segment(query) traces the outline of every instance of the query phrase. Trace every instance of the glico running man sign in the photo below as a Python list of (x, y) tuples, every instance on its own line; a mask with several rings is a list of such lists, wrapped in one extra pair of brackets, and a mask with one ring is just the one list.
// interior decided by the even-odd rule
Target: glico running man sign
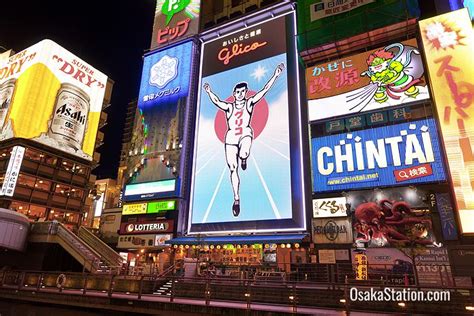
[(372, 129), (317, 138), (312, 139), (314, 191), (319, 192), (373, 187), (442, 181), (446, 179), (445, 172), (440, 151), (440, 145), (434, 119), (425, 119), (417, 121)]
[(191, 233), (211, 232), (299, 230), (305, 228), (304, 213), (304, 197), (302, 175), (301, 132), (301, 117), (297, 84), (298, 74), (294, 33), (295, 15), (292, 11), (276, 17), (269, 17), (263, 22), (242, 28), (235, 32), (206, 41), (202, 47), (200, 94), (198, 103), (189, 229)]

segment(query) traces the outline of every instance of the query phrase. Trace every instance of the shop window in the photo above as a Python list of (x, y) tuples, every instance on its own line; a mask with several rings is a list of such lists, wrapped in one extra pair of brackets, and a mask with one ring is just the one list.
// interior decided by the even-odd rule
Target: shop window
[(10, 207), (11, 210), (24, 214), (27, 213), (27, 212), (29, 208), (29, 204), (27, 203), (17, 201), (13, 201)]
[(30, 160), (39, 162), (41, 161), (43, 156), (44, 156), (42, 153), (30, 148), (26, 148), (25, 154), (25, 158), (29, 159)]
[(20, 173), (17, 184), (31, 188), (35, 188), (35, 186), (36, 178), (31, 176)]
[(74, 213), (70, 212), (72, 213), (66, 213), (65, 216), (65, 222), (68, 223), (74, 224), (78, 223), (79, 219), (79, 215), (78, 213)]
[(45, 191), (49, 191), (51, 190), (51, 186), (52, 182), (47, 180), (39, 179), (38, 178), (35, 184), (36, 189), (44, 190)]
[(61, 184), (56, 184), (54, 191), (55, 194), (63, 196), (68, 197), (70, 196), (72, 192), (72, 188), (69, 186)]
[(48, 220), (56, 220), (60, 222), (63, 222), (64, 220), (65, 213), (60, 211), (55, 210), (51, 210), (49, 215)]
[(72, 168), (72, 169), (75, 174), (86, 175), (87, 173), (87, 168), (85, 166), (78, 164), (74, 164)]
[(57, 159), (56, 157), (45, 154), (44, 153), (43, 161), (44, 163), (49, 165), (54, 166), (57, 164)]
[(0, 157), (2, 158), (6, 158), (10, 157), (11, 153), (10, 155), (12, 149), (10, 148), (4, 148), (0, 150)]
[(46, 208), (44, 207), (34, 205), (30, 205), (29, 210), (28, 210), (26, 215), (31, 219), (34, 220), (44, 219), (46, 214)]
[(60, 168), (67, 171), (71, 171), (74, 170), (75, 164), (70, 161), (66, 160), (63, 160), (60, 165)]
[(84, 195), (84, 191), (80, 189), (75, 188), (71, 188), (69, 192), (68, 192), (70, 197), (73, 198), (78, 199), (82, 199)]

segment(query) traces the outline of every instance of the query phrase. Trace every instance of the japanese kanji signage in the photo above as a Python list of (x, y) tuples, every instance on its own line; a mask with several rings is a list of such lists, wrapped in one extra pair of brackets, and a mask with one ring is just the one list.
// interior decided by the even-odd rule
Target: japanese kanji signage
[(138, 103), (138, 107), (143, 111), (147, 112), (148, 109), (156, 105), (169, 103), (188, 96), (189, 92), (192, 63), (192, 56), (195, 49), (193, 42), (188, 41), (183, 44), (166, 49), (158, 51), (144, 57), (144, 63), (142, 73)]
[(193, 35), (198, 33), (199, 29), (200, 0), (158, 0), (155, 13), (153, 32), (151, 44), (151, 49), (166, 45)]
[(447, 158), (450, 169), (452, 182), (454, 189), (456, 203), (463, 233), (474, 233), (474, 190), (471, 176), (474, 165), (474, 87), (473, 81), (474, 71), (472, 60), (474, 53), (474, 37), (470, 18), (466, 8), (445, 14), (426, 20), (420, 21), (420, 26), (432, 88), (439, 118), (442, 135), (445, 145)]
[(327, 136), (312, 139), (314, 192), (337, 191), (358, 188), (364, 188), (388, 186), (398, 184), (406, 184), (432, 182), (445, 180), (445, 175), (436, 126), (434, 119), (424, 119), (416, 121)]
[(442, 229), (443, 236), (445, 240), (458, 240), (457, 228), (454, 215), (454, 210), (453, 206), (451, 202), (450, 195), (449, 193), (436, 193), (436, 202), (437, 208), (440, 218)]
[(374, 0), (319, 0), (315, 3), (310, 5), (310, 20), (313, 21), (324, 18), (330, 16), (348, 12), (361, 6), (374, 2)]
[(0, 195), (13, 196), (16, 185), (18, 179), (21, 166), (25, 150), (25, 148), (20, 146), (14, 146), (12, 150), (10, 158), (5, 175), (3, 184), (0, 190)]
[(394, 43), (378, 49), (307, 68), (306, 73), (306, 81), (309, 111), (309, 121), (314, 121), (332, 117), (374, 110), (404, 104), (429, 98), (429, 93), (424, 80), (424, 71), (421, 56), (415, 39)]
[(335, 198), (313, 199), (313, 217), (316, 218), (339, 217), (343, 217), (347, 216), (346, 207), (347, 201), (345, 197), (333, 197)]

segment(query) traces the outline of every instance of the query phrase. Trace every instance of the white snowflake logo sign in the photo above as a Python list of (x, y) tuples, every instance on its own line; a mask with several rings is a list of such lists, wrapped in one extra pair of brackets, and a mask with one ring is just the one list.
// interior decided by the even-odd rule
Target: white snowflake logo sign
[(178, 58), (165, 55), (155, 64), (151, 68), (150, 73), (150, 77), (149, 81), (151, 85), (161, 88), (165, 87), (168, 83), (177, 77), (178, 71)]

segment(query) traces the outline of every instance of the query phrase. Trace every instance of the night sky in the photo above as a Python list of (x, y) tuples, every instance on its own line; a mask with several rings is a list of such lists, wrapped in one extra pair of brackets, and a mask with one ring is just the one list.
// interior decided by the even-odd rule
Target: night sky
[(112, 97), (112, 106), (107, 109), (108, 117), (108, 125), (101, 130), (105, 133), (104, 145), (99, 148), (101, 155), (101, 165), (92, 172), (100, 178), (116, 177), (121, 145), (122, 133), (125, 116), (126, 106), (130, 100), (137, 98), (142, 65), (142, 56), (149, 47), (152, 34), (152, 30), (156, 0), (133, 0), (123, 1), (101, 0), (75, 0), (70, 1), (50, 0), (42, 1), (34, 0), (20, 1), (16, 0), (3, 2), (0, 17), (0, 45), (8, 49), (12, 49), (18, 52), (46, 38), (53, 40), (111, 78), (115, 81)]

